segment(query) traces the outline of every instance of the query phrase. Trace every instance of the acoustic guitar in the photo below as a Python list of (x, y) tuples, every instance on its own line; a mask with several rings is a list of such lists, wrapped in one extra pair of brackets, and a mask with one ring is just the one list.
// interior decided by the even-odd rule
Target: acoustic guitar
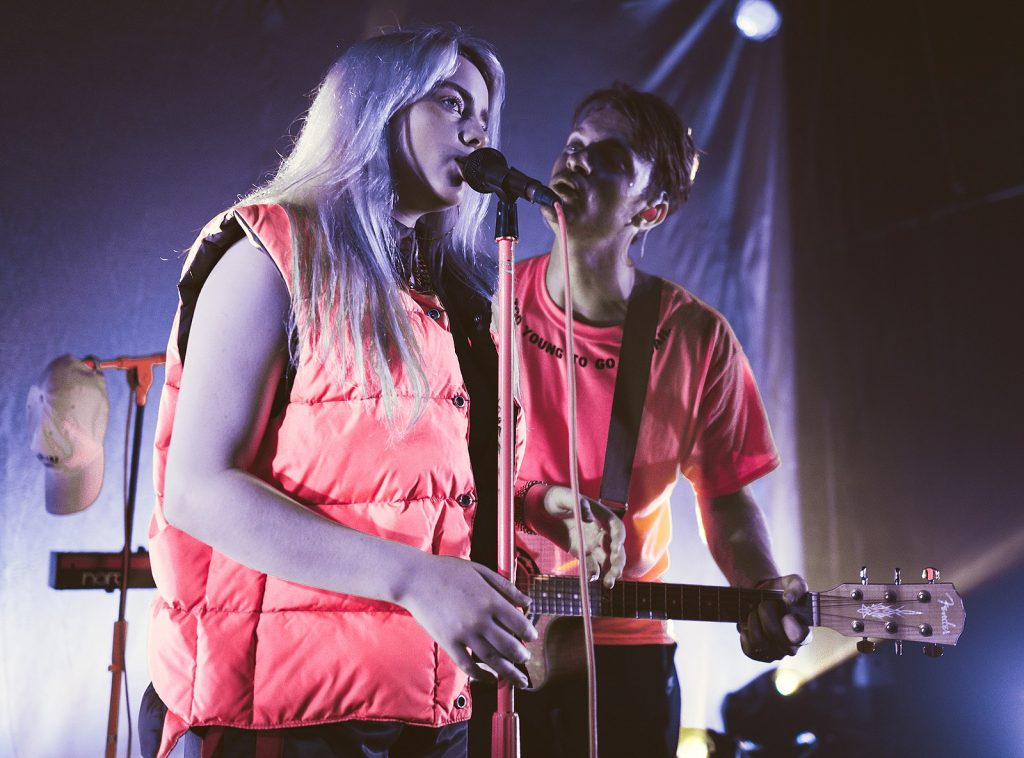
[[(951, 583), (937, 583), (938, 572), (927, 568), (924, 574), (930, 581), (920, 584), (902, 584), (898, 570), (891, 584), (867, 584), (865, 569), (860, 583), (843, 584), (825, 592), (809, 592), (789, 609), (812, 627), (827, 627), (847, 637), (861, 637), (857, 650), (872, 653), (875, 644), (870, 638), (893, 641), (900, 653), (904, 641), (924, 643), (924, 653), (937, 658), (945, 647), (957, 644), (966, 616), (962, 600)], [(597, 579), (588, 585), (592, 617), (704, 621), (735, 623), (746, 618), (755, 607), (765, 600), (782, 600), (782, 591), (698, 585), (620, 581), (608, 590)], [(538, 638), (527, 645), (532, 657), (524, 666), (532, 690), (585, 665), (580, 591), (577, 576), (533, 575), (520, 569), (518, 585), (533, 600), (528, 613), (538, 632)]]

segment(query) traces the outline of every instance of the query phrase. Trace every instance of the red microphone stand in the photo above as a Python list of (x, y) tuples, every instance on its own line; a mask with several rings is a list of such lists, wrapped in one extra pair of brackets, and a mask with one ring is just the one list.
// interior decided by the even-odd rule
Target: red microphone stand
[(120, 702), (121, 681), (125, 668), (124, 656), (127, 635), (126, 604), (131, 556), (131, 546), (144, 411), (148, 393), (153, 383), (153, 366), (165, 363), (166, 356), (162, 352), (144, 356), (125, 356), (108, 360), (102, 360), (90, 357), (83, 360), (95, 370), (117, 369), (126, 370), (128, 384), (134, 395), (135, 413), (129, 480), (124, 513), (124, 542), (122, 557), (118, 618), (114, 626), (111, 663), (109, 669), (112, 676), (105, 754), (105, 758), (116, 758)]
[[(518, 222), (515, 198), (508, 200), (498, 197), (495, 237), (498, 247), (499, 352), (498, 356), (499, 450), (498, 470), (497, 539), (497, 571), (514, 583), (513, 506), (514, 471), (513, 412), (513, 377), (514, 359), (513, 340), (514, 252), (518, 237)], [(514, 688), (507, 680), (499, 679), (497, 686), (497, 706), (492, 718), (492, 758), (519, 758), (519, 721), (514, 709)]]
[[(513, 438), (513, 398), (514, 252), (518, 237), (518, 219), (514, 195), (510, 201), (497, 193), (498, 199), (495, 236), (499, 251), (498, 263), (499, 339), (498, 374), (499, 429), (497, 570), (500, 574), (515, 583), (513, 513), (514, 461)], [(565, 217), (561, 205), (557, 202), (554, 206), (558, 218), (564, 270), (566, 313), (566, 354), (570, 425), (570, 485), (575, 504), (575, 525), (580, 544), (584, 546), (577, 467), (575, 421), (576, 417), (572, 314)], [(514, 689), (508, 681), (498, 679), (497, 707), (492, 719), (492, 758), (520, 758), (518, 714), (514, 711)], [(598, 755), (596, 688), (592, 624), (585, 556), (581, 556), (579, 566), (580, 594), (587, 654), (589, 734), (589, 755), (594, 758)]]

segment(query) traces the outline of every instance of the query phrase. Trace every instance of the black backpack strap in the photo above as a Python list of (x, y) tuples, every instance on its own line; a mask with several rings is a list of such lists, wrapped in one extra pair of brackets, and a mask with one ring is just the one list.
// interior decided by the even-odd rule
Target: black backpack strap
[[(180, 304), (178, 334), (177, 339), (179, 355), (183, 366), (185, 361), (192, 322), (200, 293), (214, 267), (223, 257), (231, 246), (246, 236), (241, 222), (235, 213), (225, 213), (219, 230), (196, 242), (198, 249), (190, 266), (183, 274), (178, 286)], [(288, 404), (296, 372), (295, 366), (290, 359), (285, 365), (282, 377), (276, 389), (270, 414), (273, 418), (281, 413)], [(290, 351), (289, 357), (298, 355), (298, 331), (294, 327), (289, 335)]]
[(451, 334), (460, 368), (470, 398), (469, 451), (477, 499), (471, 543), (471, 559), (496, 571), (498, 522), (497, 515), (498, 467), (498, 352), (490, 337), (491, 301), (459, 281), (447, 269), (442, 275), (438, 295), (442, 305), (448, 311)]
[(662, 282), (660, 278), (637, 271), (634, 285), (629, 297), (618, 364), (600, 494), (602, 500), (626, 504), (646, 393), (648, 387), (654, 344), (661, 305)]

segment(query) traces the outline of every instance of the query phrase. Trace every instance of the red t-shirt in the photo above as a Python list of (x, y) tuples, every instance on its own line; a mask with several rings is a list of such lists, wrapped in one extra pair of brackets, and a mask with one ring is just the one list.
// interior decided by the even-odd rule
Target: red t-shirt
[[(763, 405), (745, 355), (725, 318), (678, 285), (669, 283), (663, 289), (650, 378), (635, 456), (626, 516), (626, 580), (658, 581), (669, 566), (668, 546), (671, 538), (671, 493), (681, 472), (699, 495), (716, 496), (734, 492), (778, 466), (778, 458)], [(564, 352), (564, 315), (546, 290), (545, 277), (549, 254), (518, 263), (516, 270), (516, 320), (521, 336), (521, 381), (528, 426), (525, 457), (518, 473), (518, 484), (534, 479), (567, 486), (569, 481)], [(623, 326), (598, 327), (575, 321), (575, 336), (579, 481), (582, 495), (599, 497)], [(599, 644), (657, 644), (671, 642), (664, 621), (595, 618), (595, 641)], [(529, 552), (543, 573), (577, 574), (576, 560), (542, 537), (518, 532), (517, 543)]]

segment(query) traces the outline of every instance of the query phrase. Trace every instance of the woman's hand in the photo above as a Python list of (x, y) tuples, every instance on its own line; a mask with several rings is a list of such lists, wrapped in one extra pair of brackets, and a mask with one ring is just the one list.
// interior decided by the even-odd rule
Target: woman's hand
[[(580, 505), (586, 551), (586, 570), (588, 578), (601, 577), (604, 585), (610, 589), (622, 575), (626, 559), (624, 544), (626, 535), (624, 522), (612, 509), (597, 499), (581, 496)], [(579, 541), (573, 511), (572, 490), (566, 486), (548, 485), (542, 492), (540, 503), (549, 525), (544, 534), (576, 557), (580, 558)]]
[(449, 655), (462, 670), (474, 679), (492, 679), (492, 675), (483, 666), (520, 687), (528, 686), (528, 679), (517, 667), (530, 657), (522, 641), (536, 640), (537, 632), (521, 610), (529, 606), (530, 600), (509, 581), (486, 567), (455, 557), (425, 556), (430, 561), (410, 573), (407, 591), (400, 593), (399, 602)]

